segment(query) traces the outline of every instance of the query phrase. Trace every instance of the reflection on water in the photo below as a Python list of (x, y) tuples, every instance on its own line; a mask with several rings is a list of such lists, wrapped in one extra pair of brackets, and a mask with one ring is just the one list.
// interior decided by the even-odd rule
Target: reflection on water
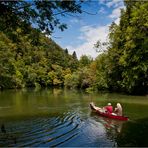
[(102, 146), (100, 147), (107, 146), (116, 146), (117, 144), (115, 139), (116, 139), (118, 135), (121, 131), (123, 122), (114, 120), (106, 119), (108, 118), (99, 117), (93, 114), (89, 114), (88, 117), (82, 115), (81, 112), (74, 111), (72, 112), (65, 112), (65, 113), (52, 116), (48, 117), (34, 117), (29, 119), (21, 120), (22, 121), (18, 120), (12, 122), (8, 122), (4, 125), (3, 123), (1, 127), (0, 142), (0, 146), (35, 146), (49, 146), (53, 147), (60, 146)]
[(96, 115), (93, 111), (91, 114), (91, 116), (92, 116), (99, 119), (96, 119), (101, 123), (102, 123), (104, 127), (105, 127), (107, 131), (109, 131), (113, 129), (116, 133), (120, 133), (121, 132), (123, 123), (127, 122), (125, 121), (116, 120), (104, 117)]
[(114, 140), (117, 130), (116, 132), (117, 126), (116, 121), (111, 121), (109, 124), (109, 120), (106, 119), (101, 117), (102, 118), (97, 118), (96, 116), (88, 115), (88, 117), (82, 115), (80, 110), (80, 112), (79, 113), (74, 111), (72, 112), (65, 112), (65, 113), (52, 116), (48, 117), (39, 117), (22, 120), (17, 120), (12, 122), (8, 122), (4, 125), (3, 123), (1, 127), (0, 142), (0, 146), (35, 146), (49, 146), (53, 147), (60, 146), (114, 146), (116, 145), (116, 141)]
[[(126, 95), (124, 100), (120, 95), (102, 94), (97, 94), (91, 95), (80, 92), (65, 91), (57, 89), (52, 90), (35, 91), (31, 90), (17, 91), (12, 91), (0, 92), (0, 128), (1, 126), (0, 135), (0, 147), (15, 146), (26, 147), (30, 146), (35, 147), (44, 147), (42, 146), (51, 147), (107, 147), (130, 146), (148, 146), (146, 134), (148, 131), (148, 125), (146, 121), (148, 121), (146, 117), (148, 112), (147, 105), (140, 103), (142, 105), (137, 105), (137, 99), (134, 104), (129, 103), (129, 99), (126, 103)], [(120, 121), (98, 116), (94, 113), (92, 113), (89, 107), (89, 102), (93, 99), (96, 104), (100, 106), (105, 105), (108, 101), (116, 105), (116, 98), (120, 98), (122, 103), (124, 107), (125, 114), (130, 117), (131, 121), (125, 122)], [(141, 133), (144, 137), (142, 139)], [(142, 98), (143, 101), (146, 98)], [(106, 97), (109, 96), (110, 98)]]
[(109, 139), (114, 142), (113, 145), (114, 147), (118, 145), (116, 140), (119, 135), (122, 131), (123, 124), (126, 124), (127, 121), (122, 121), (111, 119), (104, 117), (99, 116), (93, 112), (92, 111), (91, 116), (95, 121), (96, 121), (102, 125), (103, 128), (104, 126), (106, 138)]
[(142, 119), (134, 121), (128, 122), (128, 124), (123, 125), (123, 130), (119, 136), (118, 135), (117, 140), (118, 146), (122, 147), (121, 146), (131, 147), (135, 146), (133, 147), (147, 147), (148, 145), (148, 139), (147, 135), (148, 131), (148, 118), (144, 118), (146, 119)]
[[(78, 134), (78, 130), (77, 130), (81, 124), (81, 122), (78, 116), (74, 113), (72, 114), (68, 113), (63, 116), (64, 117), (59, 116), (42, 118), (36, 117), (38, 118), (29, 119), (18, 121), (10, 122), (6, 123), (5, 128), (6, 132), (2, 132), (0, 136), (0, 146), (54, 146), (58, 145), (57, 146), (69, 140)], [(4, 131), (4, 126), (3, 124), (1, 130), (3, 129), (3, 131)]]

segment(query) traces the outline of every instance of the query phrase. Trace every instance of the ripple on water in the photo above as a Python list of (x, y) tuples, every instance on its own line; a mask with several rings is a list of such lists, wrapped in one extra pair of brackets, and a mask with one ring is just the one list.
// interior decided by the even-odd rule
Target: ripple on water
[(76, 112), (69, 112), (62, 114), (64, 115), (60, 117), (40, 118), (36, 118), (29, 120), (10, 122), (5, 125), (5, 127), (7, 132), (5, 133), (1, 133), (0, 136), (0, 146), (59, 146), (75, 137), (79, 134), (79, 128), (81, 125), (81, 120), (79, 116)]
[[(110, 137), (110, 129), (107, 134), (107, 131), (105, 125), (109, 122), (105, 120), (107, 119), (99, 118), (96, 116), (88, 115), (88, 116), (79, 110), (78, 109), (74, 111), (69, 111), (59, 115), (55, 114), (49, 117), (34, 117), (30, 119), (27, 119), (16, 121), (7, 122), (5, 125), (6, 133), (2, 132), (0, 134), (0, 146), (3, 147), (11, 146), (12, 147), (16, 146), (23, 147), (30, 147), (28, 146), (34, 147), (39, 146), (37, 147), (42, 147), (46, 146), (47, 147), (68, 146), (103, 146), (114, 146), (114, 141), (111, 140), (115, 137)], [(110, 126), (111, 130), (115, 128)]]

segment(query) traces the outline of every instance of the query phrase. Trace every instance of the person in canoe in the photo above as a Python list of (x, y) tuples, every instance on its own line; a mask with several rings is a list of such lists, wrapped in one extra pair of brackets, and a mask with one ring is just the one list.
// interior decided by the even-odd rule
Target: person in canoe
[(113, 112), (113, 107), (110, 102), (109, 104), (108, 102), (107, 106), (103, 107), (103, 109), (104, 109), (106, 113), (112, 114)]
[(116, 107), (115, 108), (114, 113), (118, 115), (118, 116), (122, 116), (122, 107), (120, 103), (117, 103)]
[(105, 113), (105, 110), (102, 108), (98, 107), (93, 103), (95, 102), (91, 102), (90, 105), (91, 108), (95, 110), (98, 110), (100, 112)]
[[(95, 106), (95, 105), (92, 101), (90, 104), (90, 109), (91, 107), (92, 111), (94, 111), (99, 115), (110, 118), (119, 120), (126, 121), (130, 118), (126, 116), (123, 116), (122, 113), (122, 107), (120, 103), (117, 103), (117, 105), (114, 111), (116, 112), (113, 112), (113, 108), (111, 104), (112, 103), (108, 103), (108, 105), (102, 108)], [(108, 108), (109, 106), (109, 110)]]
[(107, 106), (105, 106), (102, 108), (95, 106), (95, 105), (92, 101), (90, 104), (94, 109), (99, 111), (103, 113), (109, 113), (109, 114), (113, 113), (113, 108), (110, 102), (109, 104), (108, 102)]

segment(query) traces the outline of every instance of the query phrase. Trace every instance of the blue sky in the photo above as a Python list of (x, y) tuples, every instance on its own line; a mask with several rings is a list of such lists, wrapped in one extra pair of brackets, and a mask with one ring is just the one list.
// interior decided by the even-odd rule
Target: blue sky
[(100, 53), (97, 53), (95, 49), (93, 47), (95, 43), (99, 40), (103, 42), (107, 40), (108, 30), (110, 25), (113, 21), (118, 24), (119, 24), (120, 16), (120, 9), (125, 7), (122, 0), (103, 0), (95, 1), (91, 0), (91, 2), (88, 1), (82, 5), (82, 10), (96, 15), (92, 15), (85, 13), (79, 14), (75, 17), (69, 16), (63, 18), (60, 20), (67, 24), (68, 27), (69, 28), (62, 32), (61, 31), (56, 29), (54, 34), (53, 32), (51, 38), (56, 42), (63, 48), (67, 48), (70, 54), (72, 54), (75, 50), (78, 58), (79, 58), (83, 55), (91, 56), (91, 57), (95, 58)]

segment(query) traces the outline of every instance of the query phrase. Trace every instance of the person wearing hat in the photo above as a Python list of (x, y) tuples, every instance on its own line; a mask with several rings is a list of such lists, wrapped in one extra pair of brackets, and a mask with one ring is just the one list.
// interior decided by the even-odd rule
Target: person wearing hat
[(113, 108), (110, 102), (109, 104), (108, 102), (107, 106), (103, 107), (106, 111), (106, 112), (111, 114), (112, 112), (113, 114)]

